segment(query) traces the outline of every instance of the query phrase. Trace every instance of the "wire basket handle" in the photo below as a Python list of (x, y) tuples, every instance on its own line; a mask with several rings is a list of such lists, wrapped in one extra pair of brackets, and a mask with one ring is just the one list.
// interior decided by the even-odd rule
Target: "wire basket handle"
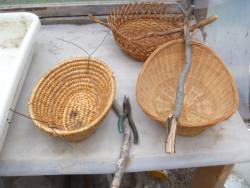
[(89, 14), (88, 16), (91, 20), (104, 26), (110, 29), (111, 29), (111, 27), (108, 23), (104, 22), (96, 17), (97, 16), (93, 16), (92, 14)]

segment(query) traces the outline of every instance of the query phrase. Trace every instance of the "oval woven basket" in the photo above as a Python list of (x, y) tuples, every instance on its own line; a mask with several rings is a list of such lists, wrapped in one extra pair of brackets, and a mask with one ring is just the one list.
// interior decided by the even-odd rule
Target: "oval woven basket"
[[(176, 134), (189, 136), (197, 134), (203, 131), (207, 127), (220, 122), (230, 117), (237, 109), (239, 101), (238, 92), (234, 81), (229, 71), (223, 62), (223, 60), (212, 50), (203, 44), (192, 41), (192, 67), (185, 83), (185, 94), (182, 114), (179, 121), (179, 125)], [(137, 100), (143, 111), (153, 119), (164, 125), (168, 115), (174, 111), (176, 92), (178, 79), (184, 65), (185, 53), (183, 39), (166, 43), (153, 52), (143, 66), (137, 82), (136, 93)]]
[(142, 3), (128, 4), (120, 7), (111, 12), (107, 19), (107, 24), (93, 17), (91, 18), (96, 22), (102, 24), (111, 29), (113, 33), (115, 39), (118, 44), (122, 50), (132, 57), (140, 61), (144, 62), (153, 51), (160, 45), (168, 41), (182, 37), (183, 35), (181, 32), (168, 35), (160, 36), (148, 37), (140, 39), (135, 39), (141, 36), (153, 32), (160, 32), (169, 30), (174, 28), (178, 28), (183, 26), (183, 16), (180, 14), (172, 14), (169, 8), (169, 5), (161, 3), (153, 2), (155, 3)]
[(115, 80), (112, 71), (100, 60), (92, 58), (80, 58), (76, 59), (70, 59), (59, 65), (47, 73), (37, 84), (32, 93), (29, 103), (29, 113), (35, 124), (37, 126), (51, 135), (60, 137), (70, 141), (79, 141), (87, 137), (93, 133), (110, 109), (115, 93)]

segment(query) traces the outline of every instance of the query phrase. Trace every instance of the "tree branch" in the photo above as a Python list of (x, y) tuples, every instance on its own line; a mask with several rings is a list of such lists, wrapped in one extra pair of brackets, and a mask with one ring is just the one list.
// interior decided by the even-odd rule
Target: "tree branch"
[[(131, 145), (131, 134), (128, 121), (127, 118), (124, 123), (124, 127), (123, 138), (119, 159), (116, 164), (116, 168), (114, 178), (112, 182), (111, 188), (119, 188), (120, 186), (123, 175), (124, 172), (126, 167), (129, 156), (130, 149)], [(122, 109), (116, 100), (114, 100), (112, 106), (113, 109), (118, 117), (122, 114)]]
[[(134, 40), (139, 40), (144, 38), (153, 37), (157, 37), (161, 36), (168, 35), (180, 32), (184, 32), (184, 28), (175, 28), (170, 30), (159, 32), (150, 32), (144, 35), (134, 38)], [(192, 33), (195, 29), (202, 28), (207, 25), (217, 20), (218, 18), (218, 16), (214, 15), (215, 16), (211, 16), (208, 18), (204, 19), (197, 23), (191, 26), (191, 31)]]
[(178, 119), (180, 118), (182, 112), (184, 99), (184, 92), (185, 82), (188, 74), (191, 68), (192, 60), (191, 42), (190, 31), (190, 27), (189, 23), (190, 19), (190, 14), (191, 10), (189, 8), (188, 10), (185, 14), (184, 25), (184, 29), (185, 49), (185, 64), (183, 69), (179, 77), (176, 95), (175, 104), (175, 108), (173, 114), (168, 118), (167, 122), (169, 126), (169, 132), (168, 136), (166, 140), (166, 152), (172, 154), (176, 153), (175, 152), (175, 139)]

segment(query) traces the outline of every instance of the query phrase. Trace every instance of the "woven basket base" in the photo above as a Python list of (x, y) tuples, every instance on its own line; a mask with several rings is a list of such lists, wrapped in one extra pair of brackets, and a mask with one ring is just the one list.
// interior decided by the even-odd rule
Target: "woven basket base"
[(195, 128), (191, 127), (180, 127), (180, 125), (177, 129), (177, 135), (184, 136), (193, 136), (197, 135), (206, 130), (206, 127), (193, 127)]
[[(206, 86), (201, 84), (198, 82), (188, 82), (185, 87), (185, 91), (187, 91), (186, 98), (185, 96), (184, 103), (183, 112), (180, 120), (181, 122), (186, 121), (190, 123), (196, 124), (199, 122), (203, 123), (212, 118), (218, 113), (215, 101), (216, 96), (212, 94), (208, 96), (207, 94), (210, 93)], [(155, 112), (158, 116), (163, 118), (168, 116), (174, 108), (175, 103), (177, 79), (173, 78), (170, 74), (163, 82), (159, 82), (154, 92), (154, 98), (152, 98), (152, 103), (154, 107)], [(196, 80), (192, 77), (187, 78), (189, 79)], [(171, 84), (175, 82), (175, 85)]]
[[(145, 38), (135, 41), (134, 38), (141, 36), (142, 36), (151, 32), (160, 32), (173, 29), (177, 27), (177, 26), (173, 24), (172, 25), (168, 22), (170, 21), (162, 20), (157, 20), (151, 19), (153, 20), (143, 19), (138, 19), (140, 20), (136, 20), (125, 23), (121, 25), (118, 31), (121, 34), (127, 38), (141, 45), (146, 49), (149, 54), (153, 51), (160, 45), (168, 41), (179, 38), (183, 35), (181, 33), (177, 33), (169, 35), (164, 36), (150, 37)], [(130, 29), (133, 28), (133, 30)], [(145, 59), (147, 58), (146, 56)]]
[(176, 33), (168, 35), (163, 36), (149, 37), (138, 40), (133, 39), (140, 36), (142, 36), (151, 32), (159, 32), (163, 31), (170, 30), (177, 27), (179, 25), (176, 23), (172, 23), (168, 20), (146, 19), (138, 19), (136, 20), (131, 20), (126, 23), (123, 24), (119, 27), (118, 32), (119, 34), (114, 33), (115, 39), (122, 50), (130, 56), (139, 61), (140, 61), (144, 62), (148, 57), (157, 47), (166, 42), (180, 38), (183, 35), (180, 33)]
[(67, 137), (63, 137), (64, 139), (70, 142), (79, 142), (86, 139), (90, 136), (94, 134), (96, 132), (96, 128), (94, 129), (92, 129), (88, 132), (84, 132), (83, 134), (79, 135), (71, 135), (73, 136), (67, 135)]

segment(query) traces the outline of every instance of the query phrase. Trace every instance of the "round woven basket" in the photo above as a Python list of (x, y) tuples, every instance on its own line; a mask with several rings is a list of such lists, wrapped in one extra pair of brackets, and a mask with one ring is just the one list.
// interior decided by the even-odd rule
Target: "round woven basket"
[[(192, 67), (185, 83), (185, 93), (183, 109), (176, 134), (189, 136), (197, 134), (201, 132), (207, 127), (220, 122), (230, 117), (237, 109), (239, 101), (238, 92), (234, 81), (223, 61), (215, 52), (203, 44), (192, 41)], [(165, 124), (167, 117), (174, 111), (177, 85), (178, 79), (184, 65), (185, 53), (183, 39), (166, 43), (153, 52), (143, 66), (137, 82), (136, 95), (138, 102), (143, 111), (153, 119), (163, 124)]]
[(169, 30), (174, 28), (178, 28), (183, 26), (183, 16), (180, 14), (172, 14), (169, 8), (169, 5), (161, 3), (153, 2), (155, 3), (142, 3), (130, 4), (124, 5), (114, 10), (107, 18), (107, 24), (93, 17), (91, 18), (96, 22), (102, 24), (111, 29), (113, 33), (115, 39), (118, 44), (122, 50), (132, 57), (140, 61), (144, 62), (153, 51), (160, 45), (168, 41), (182, 37), (183, 35), (181, 32), (168, 35), (160, 36), (149, 37), (138, 39), (137, 38), (152, 32), (160, 32)]
[(115, 80), (112, 71), (100, 60), (92, 58), (80, 58), (76, 59), (70, 59), (59, 65), (47, 73), (37, 84), (32, 93), (29, 103), (29, 113), (35, 124), (37, 126), (51, 135), (60, 137), (70, 141), (79, 141), (87, 137), (93, 133), (110, 109), (115, 93)]

